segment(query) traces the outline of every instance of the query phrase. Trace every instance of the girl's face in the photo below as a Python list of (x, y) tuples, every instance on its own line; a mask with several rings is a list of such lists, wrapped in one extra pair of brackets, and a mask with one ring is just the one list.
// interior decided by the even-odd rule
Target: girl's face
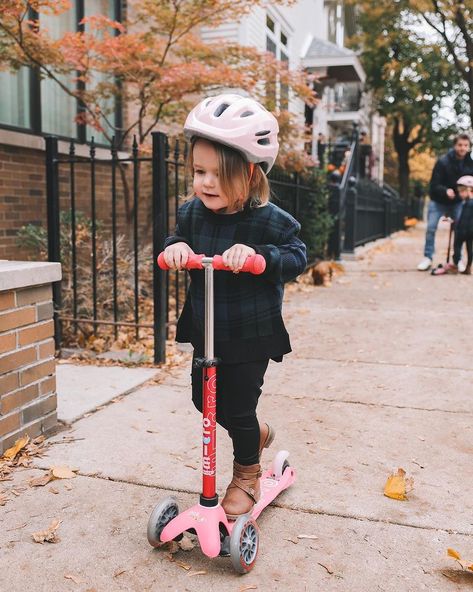
[(218, 174), (218, 157), (215, 148), (209, 143), (204, 140), (198, 140), (193, 147), (193, 188), (196, 195), (203, 203), (207, 208), (215, 212), (225, 212), (229, 205), (229, 199), (221, 189)]

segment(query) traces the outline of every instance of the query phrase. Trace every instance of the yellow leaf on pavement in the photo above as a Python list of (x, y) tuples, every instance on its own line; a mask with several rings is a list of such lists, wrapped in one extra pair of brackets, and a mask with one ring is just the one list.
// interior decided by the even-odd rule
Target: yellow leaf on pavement
[(397, 474), (395, 473), (389, 476), (385, 485), (384, 491), (384, 495), (390, 498), (403, 501), (408, 499), (406, 493), (413, 488), (413, 478), (406, 478), (406, 472), (401, 468), (399, 468)]
[(13, 460), (20, 450), (21, 450), (28, 444), (30, 436), (26, 435), (15, 442), (14, 446), (6, 450), (2, 457), (8, 460)]
[(461, 558), (459, 554), (453, 549), (452, 548), (448, 548), (447, 552), (448, 556), (449, 556), (459, 561), (461, 561)]

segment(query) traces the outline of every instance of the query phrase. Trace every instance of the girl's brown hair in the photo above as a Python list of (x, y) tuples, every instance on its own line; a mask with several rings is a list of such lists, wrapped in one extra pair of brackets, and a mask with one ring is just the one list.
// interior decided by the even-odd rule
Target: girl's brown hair
[(268, 179), (260, 166), (256, 164), (251, 175), (249, 163), (239, 152), (222, 144), (194, 136), (191, 141), (191, 148), (189, 152), (187, 165), (191, 175), (193, 175), (193, 148), (198, 141), (204, 141), (210, 143), (217, 152), (218, 162), (218, 174), (221, 188), (229, 200), (229, 209), (239, 211), (248, 203), (250, 207), (262, 207), (268, 203), (270, 195), (270, 189)]

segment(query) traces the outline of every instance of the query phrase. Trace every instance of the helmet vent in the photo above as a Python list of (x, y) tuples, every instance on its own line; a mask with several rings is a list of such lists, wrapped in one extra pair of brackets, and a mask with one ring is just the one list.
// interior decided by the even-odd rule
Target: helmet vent
[(264, 131), (260, 131), (256, 133), (255, 132), (255, 136), (264, 136), (270, 134), (270, 130), (262, 130)]
[(270, 143), (270, 139), (268, 138), (261, 138), (257, 140), (257, 143), (261, 145), (269, 145)]
[(239, 116), (241, 117), (247, 117), (255, 114), (254, 113), (253, 111), (246, 111)]
[(229, 104), (228, 103), (224, 103), (220, 105), (219, 105), (217, 109), (215, 110), (214, 115), (215, 117), (219, 117), (229, 106)]

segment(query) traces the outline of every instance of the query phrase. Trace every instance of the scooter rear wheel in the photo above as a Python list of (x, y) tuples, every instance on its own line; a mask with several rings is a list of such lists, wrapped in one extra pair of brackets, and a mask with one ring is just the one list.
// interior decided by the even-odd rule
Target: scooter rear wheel
[(150, 516), (148, 521), (147, 532), (148, 541), (152, 547), (158, 547), (162, 545), (160, 538), (162, 532), (166, 525), (178, 515), (179, 511), (177, 501), (173, 496), (169, 496), (156, 505)]
[(255, 521), (247, 515), (243, 515), (238, 518), (233, 527), (230, 538), (230, 555), (233, 566), (236, 571), (241, 574), (248, 573), (254, 567), (259, 549), (259, 530)]

